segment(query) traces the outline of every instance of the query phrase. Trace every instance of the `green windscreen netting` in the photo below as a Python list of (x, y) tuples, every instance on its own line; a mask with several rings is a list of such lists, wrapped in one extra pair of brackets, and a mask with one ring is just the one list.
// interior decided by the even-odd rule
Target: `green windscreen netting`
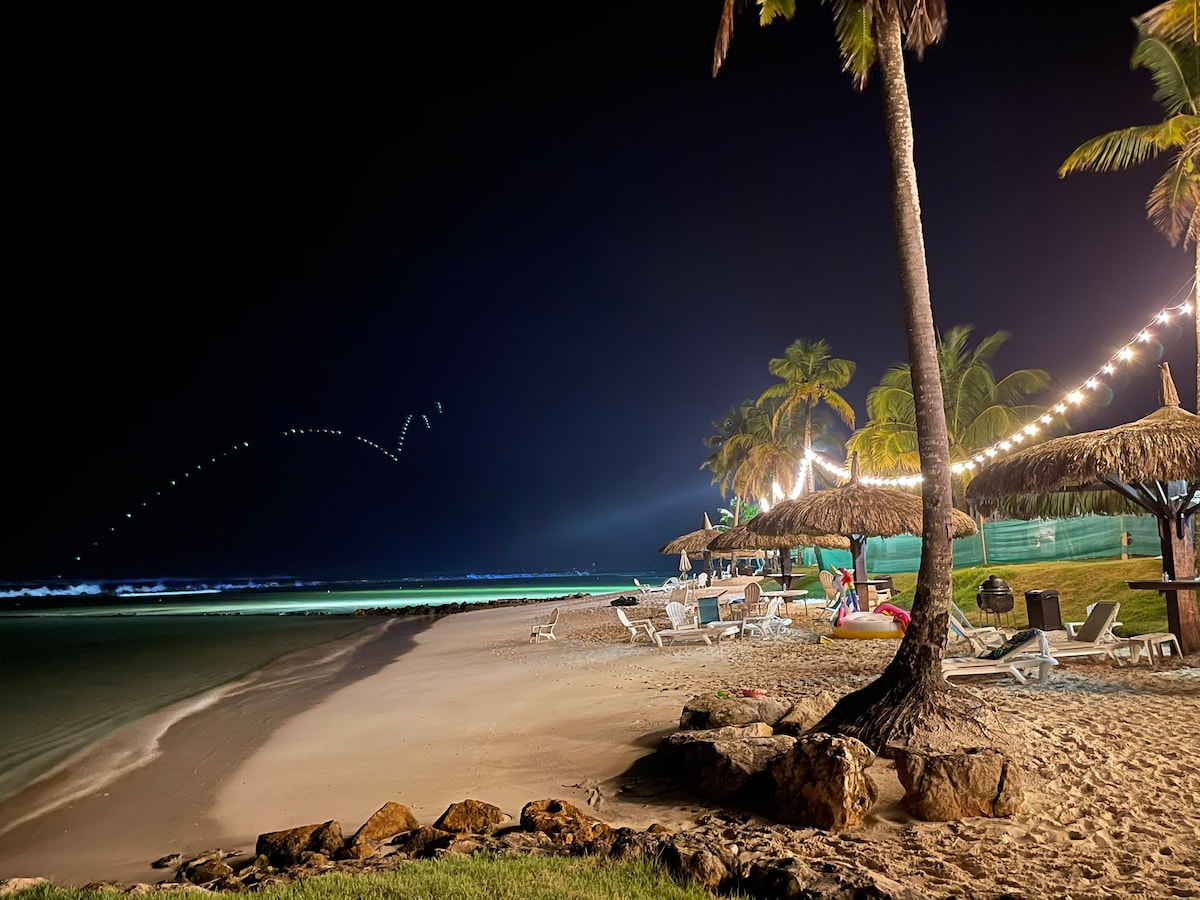
[[(1008, 520), (986, 523), (978, 534), (971, 537), (953, 540), (954, 568), (997, 563), (1015, 563), (1108, 557), (1119, 557), (1122, 552), (1137, 556), (1158, 556), (1161, 552), (1157, 529), (1157, 520), (1148, 516), (1086, 516), (1067, 519)], [(888, 538), (870, 538), (867, 543), (867, 560), (871, 573), (886, 574), (918, 571), (922, 539), (916, 536), (902, 535)], [(852, 563), (849, 552), (822, 550), (822, 561), (827, 565), (850, 567)], [(816, 565), (812, 548), (803, 548), (802, 564)], [(1128, 545), (1122, 543), (1122, 534), (1127, 535)]]

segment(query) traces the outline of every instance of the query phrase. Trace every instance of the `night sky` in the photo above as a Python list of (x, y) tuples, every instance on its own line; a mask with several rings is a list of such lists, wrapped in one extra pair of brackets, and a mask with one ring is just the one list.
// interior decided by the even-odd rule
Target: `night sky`
[[(859, 368), (845, 394), (864, 420), (866, 393), (905, 353), (878, 90), (857, 94), (840, 70), (827, 6), (805, 2), (796, 21), (760, 30), (752, 12), (739, 19), (727, 68), (714, 80), (709, 71), (721, 0), (648, 4), (422, 6), (44, 5), (4, 28), (6, 297), (4, 518), (0, 580), (185, 577), (383, 578), (436, 573), (674, 570), (658, 548), (725, 506), (702, 463), (714, 419), (773, 383), (766, 364), (796, 338), (824, 339)], [(935, 324), (1012, 332), (996, 370), (1043, 366), (1055, 377), (1057, 400), (1189, 287), (1194, 257), (1168, 244), (1145, 219), (1144, 199), (1166, 164), (1058, 180), (1056, 167), (1078, 143), (1105, 130), (1162, 120), (1146, 72), (1130, 70), (1134, 17), (1151, 4), (1110, 1), (1081, 5), (1030, 0), (1002, 5), (951, 1), (947, 40), (908, 68)], [(1149, 413), (1156, 404), (1152, 364), (1119, 379), (1109, 405), (1072, 418), (1077, 431), (1105, 427)], [(1162, 341), (1185, 407), (1195, 409), (1195, 350), (1190, 321)], [(292, 429), (334, 429), (336, 434), (284, 434)]]

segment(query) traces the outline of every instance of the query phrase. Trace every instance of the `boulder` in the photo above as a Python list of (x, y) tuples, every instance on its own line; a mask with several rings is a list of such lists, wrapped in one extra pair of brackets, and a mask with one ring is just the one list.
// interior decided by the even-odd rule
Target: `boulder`
[(303, 861), (303, 853), (319, 853), (332, 858), (344, 845), (341, 827), (336, 820), (331, 821), (268, 833), (260, 834), (257, 840), (255, 854), (266, 856), (273, 866), (280, 867), (295, 865)]
[(389, 801), (372, 814), (353, 836), (350, 843), (367, 841), (372, 842), (386, 841), (398, 834), (419, 828), (420, 824), (416, 817), (408, 807), (398, 803)]
[(990, 748), (972, 748), (953, 753), (926, 753), (914, 750), (898, 750), (894, 756), (898, 777), (906, 792), (901, 805), (914, 816), (925, 821), (952, 821), (972, 816), (993, 817), (1008, 817), (1019, 811), (1023, 802), (1022, 782), (1018, 767), (1001, 752)]
[(774, 726), (776, 733), (798, 737), (814, 726), (832, 709), (836, 702), (832, 694), (826, 691), (822, 691), (811, 697), (803, 698), (795, 702), (791, 708)]
[(872, 750), (856, 738), (817, 733), (796, 739), (792, 748), (774, 761), (770, 769), (773, 786), (772, 808), (767, 811), (780, 822), (835, 831), (857, 826), (869, 813), (877, 797), (877, 789), (867, 770), (876, 757)]
[(397, 848), (396, 853), (408, 858), (420, 858), (430, 856), (438, 849), (445, 847), (454, 837), (453, 833), (428, 826), (422, 826), (412, 831), (403, 833), (392, 839), (391, 844)]
[(797, 858), (772, 858), (758, 860), (747, 866), (739, 887), (752, 896), (777, 900), (809, 900), (820, 897), (824, 900), (926, 900), (925, 895), (879, 873), (869, 869), (826, 860), (808, 860)]
[(710, 730), (677, 732), (664, 740), (663, 747), (678, 782), (700, 796), (718, 802), (725, 802), (748, 799), (755, 791), (755, 782), (763, 778), (775, 759), (790, 750), (796, 739), (788, 736), (748, 736), (763, 730), (769, 733), (771, 729), (763, 723), (749, 726), (734, 726)]
[(450, 805), (434, 824), (435, 828), (459, 834), (484, 834), (489, 832), (496, 826), (505, 821), (506, 816), (499, 807), (479, 801), (469, 799)]
[(520, 817), (521, 827), (526, 830), (546, 833), (557, 844), (589, 844), (599, 840), (612, 841), (612, 830), (609, 825), (588, 815), (567, 801), (551, 799), (528, 802), (522, 809)]
[(789, 710), (789, 706), (778, 700), (767, 698), (731, 697), (718, 697), (714, 695), (697, 695), (686, 703), (681, 715), (680, 726), (681, 730), (703, 730), (732, 725), (744, 725), (761, 721), (773, 727)]

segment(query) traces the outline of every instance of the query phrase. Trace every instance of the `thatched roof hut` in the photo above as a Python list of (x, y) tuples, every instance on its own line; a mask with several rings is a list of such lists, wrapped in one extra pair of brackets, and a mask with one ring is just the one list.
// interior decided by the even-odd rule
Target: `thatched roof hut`
[[(752, 532), (768, 536), (808, 532), (844, 535), (850, 539), (856, 580), (866, 580), (865, 541), (869, 536), (888, 537), (906, 533), (920, 535), (923, 521), (922, 502), (920, 497), (894, 489), (859, 483), (858, 478), (858, 461), (855, 453), (851, 466), (851, 480), (845, 485), (804, 495), (796, 499), (783, 501), (768, 512), (755, 517), (747, 525)], [(952, 510), (953, 535), (958, 538), (975, 534), (978, 527), (969, 515), (959, 510)]]
[[(1181, 408), (1167, 362), (1160, 365), (1159, 408), (1142, 419), (1103, 430), (1055, 438), (992, 463), (972, 479), (967, 489), (967, 499), (984, 512), (997, 509), (1018, 517), (1031, 518), (1043, 515), (1046, 503), (1039, 496), (1061, 497), (1064, 492), (1086, 495), (1108, 490), (1158, 518), (1164, 571), (1171, 579), (1195, 580), (1195, 562), (1188, 521), (1200, 505), (1200, 417)], [(1166, 592), (1168, 623), (1186, 653), (1200, 649), (1200, 632), (1194, 592)], [(1104, 512), (1104, 504), (1092, 502), (1087, 512)]]

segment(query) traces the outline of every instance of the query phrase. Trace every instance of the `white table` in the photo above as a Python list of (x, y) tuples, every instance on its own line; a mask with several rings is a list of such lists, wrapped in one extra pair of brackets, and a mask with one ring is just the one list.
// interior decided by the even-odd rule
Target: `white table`
[(788, 590), (764, 591), (760, 593), (763, 601), (773, 598), (782, 598), (785, 611), (790, 600), (799, 600), (804, 605), (806, 614), (808, 601), (807, 596), (809, 592), (805, 590), (794, 589)]

